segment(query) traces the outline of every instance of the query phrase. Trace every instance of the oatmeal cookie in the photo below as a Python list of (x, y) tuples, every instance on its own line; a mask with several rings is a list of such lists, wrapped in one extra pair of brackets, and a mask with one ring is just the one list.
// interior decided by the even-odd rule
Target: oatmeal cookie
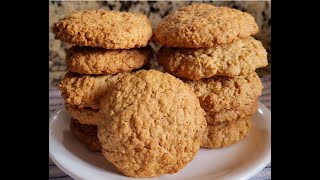
[(107, 90), (114, 85), (115, 81), (116, 82), (124, 76), (129, 74), (128, 72), (124, 73), (119, 73), (115, 75), (104, 75), (100, 76), (82, 75), (77, 74), (68, 72), (60, 83), (59, 88), (61, 91), (63, 96), (66, 103), (70, 104), (75, 105), (79, 108), (89, 107), (95, 109), (99, 109), (100, 98), (104, 95)]
[(221, 123), (227, 121), (234, 121), (244, 117), (252, 114), (256, 111), (257, 107), (257, 99), (262, 93), (263, 86), (260, 79), (256, 73), (253, 73), (248, 76), (239, 76), (232, 78), (223, 76), (219, 76), (211, 78), (196, 81), (184, 80), (192, 89), (200, 100), (201, 107), (205, 110), (207, 123), (210, 124)]
[(101, 146), (99, 141), (97, 137), (97, 126), (93, 125), (86, 125), (79, 123), (77, 119), (73, 119), (72, 117), (70, 127), (71, 132), (76, 138), (87, 146), (90, 150), (95, 151), (101, 151)]
[(143, 48), (116, 50), (111, 50), (100, 48), (84, 47), (74, 46), (67, 51), (66, 59), (66, 63), (68, 70), (75, 73), (86, 74), (114, 74), (122, 72), (125, 72), (140, 68), (145, 65), (149, 63), (151, 58), (153, 57), (153, 52), (150, 46)]
[(88, 10), (82, 11), (75, 12), (59, 21), (54, 23), (52, 29), (55, 34), (55, 38), (73, 45), (83, 46), (98, 47), (109, 49), (126, 49), (143, 47), (147, 46), (152, 35), (152, 29), (150, 21), (145, 15), (137, 13), (123, 12), (100, 10)]
[(251, 115), (246, 117), (238, 120), (234, 122), (225, 122), (218, 124), (214, 125), (210, 125), (208, 124), (207, 128), (204, 134), (203, 135), (202, 143), (201, 147), (212, 148), (220, 148), (228, 146), (237, 142), (238, 142), (243, 139), (247, 136), (252, 125)]
[(230, 44), (224, 44), (211, 48), (188, 49), (186, 48), (161, 48), (157, 54), (157, 58), (159, 65), (163, 66), (165, 71), (176, 76), (193, 80), (198, 80), (204, 78), (209, 78), (218, 75), (228, 76), (232, 77), (242, 75), (247, 75), (254, 72), (258, 68), (267, 66), (268, 62), (267, 57), (267, 53), (261, 42), (251, 37), (242, 39)]
[(97, 125), (98, 122), (100, 118), (99, 110), (98, 109), (86, 108), (78, 108), (77, 106), (66, 103), (65, 104), (65, 108), (68, 113), (69, 113), (72, 118), (77, 119), (78, 122), (79, 120), (79, 123), (89, 125)]
[(253, 16), (245, 12), (226, 7), (217, 7), (207, 4), (200, 4), (198, 3), (183, 7), (165, 17), (162, 22), (160, 22), (154, 31), (153, 39), (160, 44), (169, 47), (199, 48), (212, 47), (221, 44), (230, 43), (240, 38), (248, 37), (257, 33), (259, 29)]
[(102, 152), (106, 159), (113, 163), (115, 167), (126, 175), (132, 177), (149, 177), (176, 173), (188, 164), (192, 160), (199, 150), (203, 133), (206, 127), (205, 114), (201, 108), (197, 96), (193, 93), (189, 87), (180, 80), (169, 74), (154, 70), (140, 70), (119, 80), (114, 86), (101, 100), (100, 109), (101, 119), (98, 125), (98, 137), (101, 143), (102, 148)]

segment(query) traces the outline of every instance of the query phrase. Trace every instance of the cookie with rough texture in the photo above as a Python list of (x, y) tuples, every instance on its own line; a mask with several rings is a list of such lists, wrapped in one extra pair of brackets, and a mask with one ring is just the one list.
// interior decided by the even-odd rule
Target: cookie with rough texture
[(212, 47), (221, 44), (230, 43), (240, 38), (248, 37), (257, 33), (259, 29), (252, 15), (238, 10), (226, 7), (217, 7), (207, 4), (193, 4), (182, 8), (181, 8), (165, 17), (162, 22), (160, 22), (154, 31), (154, 35), (153, 39), (160, 44), (169, 47), (201, 48), (208, 47)]
[(96, 10), (89, 10), (85, 11), (74, 12), (70, 15), (53, 24), (52, 30), (55, 34), (55, 38), (73, 45), (83, 46), (98, 47), (109, 49), (126, 49), (143, 47), (147, 46), (152, 35), (152, 29), (150, 21), (145, 15), (137, 13)]
[(129, 74), (128, 72), (124, 73), (119, 73), (115, 75), (89, 76), (91, 75), (81, 75), (68, 72), (60, 83), (59, 88), (61, 91), (63, 96), (66, 103), (78, 106), (80, 108), (89, 107), (95, 109), (99, 109), (100, 98), (104, 95), (107, 90), (111, 87), (120, 79), (124, 76)]
[(79, 123), (77, 119), (75, 119), (71, 118), (71, 122), (70, 127), (71, 132), (76, 138), (87, 146), (90, 150), (95, 151), (101, 151), (101, 146), (99, 141), (97, 137), (97, 126), (93, 125), (86, 125)]
[(145, 65), (149, 63), (151, 58), (153, 57), (153, 52), (150, 46), (144, 48), (128, 49), (111, 50), (100, 48), (84, 47), (74, 46), (67, 51), (66, 59), (66, 63), (68, 70), (75, 73), (86, 74), (114, 74), (122, 72), (125, 72), (140, 68)]
[(175, 173), (187, 165), (192, 160), (199, 150), (203, 133), (206, 127), (205, 114), (201, 107), (198, 99), (188, 86), (180, 80), (169, 74), (154, 70), (142, 70), (124, 77), (116, 83), (112, 89), (102, 98), (100, 106), (101, 120), (98, 125), (98, 137), (102, 147), (102, 153), (115, 167), (126, 175), (132, 177), (149, 177)]
[(65, 108), (68, 113), (69, 113), (71, 117), (78, 120), (80, 122), (78, 123), (89, 125), (97, 125), (99, 121), (100, 117), (99, 111), (98, 109), (86, 108), (78, 108), (77, 106), (66, 103), (65, 104)]
[(245, 117), (245, 116), (253, 114), (257, 108), (257, 99), (262, 93), (263, 86), (260, 79), (256, 73), (253, 73), (248, 76), (239, 76), (232, 78), (223, 76), (219, 76), (211, 78), (195, 81), (185, 80), (186, 84), (190, 86), (200, 100), (201, 107), (205, 110), (206, 114), (206, 119), (208, 124), (213, 124), (220, 123), (228, 121), (234, 121)]
[(220, 148), (228, 146), (238, 142), (243, 139), (247, 136), (252, 125), (252, 123), (251, 116), (247, 116), (234, 122), (225, 122), (215, 125), (210, 125), (208, 124), (207, 128), (204, 134), (203, 135), (202, 143), (201, 147), (212, 148)]
[(258, 68), (267, 66), (268, 62), (267, 57), (267, 53), (260, 41), (258, 41), (251, 37), (238, 40), (230, 44), (224, 44), (211, 48), (188, 49), (186, 48), (166, 48), (164, 47), (160, 49), (157, 55), (157, 60), (159, 65), (163, 66), (164, 70), (176, 76), (193, 80), (198, 80), (204, 78), (209, 78), (213, 76), (220, 75), (228, 76), (232, 77), (242, 75), (247, 75), (254, 72)]

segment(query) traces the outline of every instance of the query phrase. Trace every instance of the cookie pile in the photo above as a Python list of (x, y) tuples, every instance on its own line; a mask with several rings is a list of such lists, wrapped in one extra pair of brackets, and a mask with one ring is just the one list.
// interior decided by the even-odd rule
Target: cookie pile
[(152, 30), (151, 23), (145, 15), (135, 13), (98, 10), (75, 12), (53, 24), (53, 31), (56, 35), (55, 38), (73, 45), (67, 52), (66, 57), (66, 64), (69, 71), (59, 85), (59, 87), (65, 100), (65, 107), (73, 119), (70, 126), (71, 131), (79, 139), (88, 145), (90, 149), (99, 151), (101, 148), (96, 136), (91, 135), (96, 134), (98, 121), (100, 119), (99, 108), (100, 99), (111, 86), (125, 75), (148, 64), (153, 54), (151, 47), (147, 46), (152, 35)]
[(192, 161), (200, 147), (215, 148), (225, 147), (241, 140), (247, 135), (251, 126), (251, 116), (257, 109), (257, 99), (261, 94), (262, 84), (254, 69), (267, 65), (267, 54), (261, 43), (250, 36), (258, 32), (258, 28), (252, 16), (237, 10), (223, 7), (216, 7), (205, 4), (194, 4), (180, 9), (165, 17), (154, 31), (154, 40), (163, 46), (157, 54), (158, 62), (168, 73), (152, 70), (137, 70), (150, 62), (153, 52), (147, 45), (152, 35), (152, 30), (149, 20), (143, 15), (132, 13), (97, 10), (91, 11), (76, 12), (54, 24), (53, 31), (58, 39), (74, 45), (67, 53), (66, 62), (69, 71), (61, 82), (59, 87), (65, 100), (65, 107), (72, 117), (70, 127), (73, 134), (93, 151), (101, 151), (105, 158), (124, 174), (131, 177), (149, 177), (175, 173), (179, 171)]
[(267, 53), (260, 41), (255, 40), (251, 35), (258, 33), (258, 27), (253, 17), (249, 14), (235, 9), (224, 7), (217, 7), (207, 4), (193, 4), (188, 6), (181, 8), (164, 18), (159, 24), (154, 31), (154, 41), (164, 46), (157, 52), (157, 60), (159, 65), (163, 66), (164, 70), (169, 73), (184, 80), (193, 90), (199, 99), (202, 107), (206, 112), (207, 128), (203, 136), (202, 147), (213, 148), (219, 148), (227, 146), (237, 142), (244, 138), (248, 133), (251, 126), (251, 115), (257, 110), (257, 98), (261, 95), (263, 86), (258, 76), (254, 70), (261, 67), (267, 66)]

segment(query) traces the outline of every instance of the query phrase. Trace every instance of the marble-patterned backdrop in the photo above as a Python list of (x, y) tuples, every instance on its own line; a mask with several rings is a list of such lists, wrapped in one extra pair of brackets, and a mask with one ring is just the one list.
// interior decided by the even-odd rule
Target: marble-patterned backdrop
[[(120, 11), (139, 12), (148, 16), (154, 29), (159, 22), (160, 22), (162, 18), (178, 8), (189, 5), (193, 1), (139, 1), (89, 1), (81, 1), (77, 2), (73, 1), (50, 1), (49, 4), (49, 87), (57, 86), (58, 82), (62, 79), (67, 70), (65, 63), (65, 50), (71, 46), (56, 39), (54, 39), (54, 35), (51, 29), (53, 23), (75, 11), (95, 9), (100, 9)], [(225, 6), (235, 8), (252, 14), (255, 18), (260, 30), (255, 38), (261, 41), (268, 52), (269, 65), (265, 68), (257, 70), (258, 74), (262, 76), (270, 74), (271, 66), (271, 1), (201, 1), (204, 2), (219, 6)], [(153, 44), (152, 45), (157, 51), (157, 47)]]

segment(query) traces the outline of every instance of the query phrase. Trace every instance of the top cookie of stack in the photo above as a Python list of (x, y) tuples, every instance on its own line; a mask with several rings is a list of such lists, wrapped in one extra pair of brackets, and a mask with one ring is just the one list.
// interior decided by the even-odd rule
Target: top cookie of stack
[[(115, 74), (120, 72), (124, 72), (139, 68), (148, 63), (152, 53), (150, 47), (142, 48), (147, 46), (152, 35), (152, 30), (151, 23), (145, 15), (136, 13), (95, 10), (88, 10), (90, 11), (73, 12), (70, 16), (66, 17), (58, 22), (54, 23), (53, 30), (56, 39), (69, 43), (76, 46), (68, 50), (66, 58), (66, 63), (69, 71), (82, 74)], [(76, 47), (78, 46), (89, 46), (87, 47)]]
[(193, 80), (198, 80), (204, 78), (209, 78), (214, 76), (221, 75), (232, 77), (242, 75), (248, 75), (254, 72), (258, 68), (263, 67), (267, 65), (267, 53), (261, 43), (250, 36), (258, 33), (258, 27), (253, 17), (249, 14), (238, 10), (225, 7), (217, 7), (207, 4), (193, 4), (182, 8), (165, 17), (163, 21), (155, 28), (153, 40), (164, 46), (159, 51), (157, 56), (159, 65), (163, 66), (164, 70), (176, 76)]
[(138, 69), (148, 64), (153, 56), (153, 52), (150, 46), (147, 46), (152, 36), (152, 29), (150, 21), (145, 15), (136, 13), (99, 10), (90, 10), (86, 11), (75, 12), (53, 24), (53, 31), (56, 35), (55, 38), (68, 43), (74, 46), (67, 50), (66, 58), (66, 62), (69, 72), (60, 83), (59, 86), (66, 103), (66, 109), (73, 118), (77, 119), (80, 123), (96, 125), (98, 120), (99, 100), (106, 90), (130, 71)]
[(146, 16), (142, 14), (126, 12), (122, 12), (99, 10), (91, 10), (87, 11), (75, 12), (69, 16), (54, 24), (53, 31), (56, 35), (55, 38), (72, 44), (81, 46), (100, 47), (107, 49), (126, 49), (143, 47), (147, 46), (152, 34), (152, 30), (150, 22)]

